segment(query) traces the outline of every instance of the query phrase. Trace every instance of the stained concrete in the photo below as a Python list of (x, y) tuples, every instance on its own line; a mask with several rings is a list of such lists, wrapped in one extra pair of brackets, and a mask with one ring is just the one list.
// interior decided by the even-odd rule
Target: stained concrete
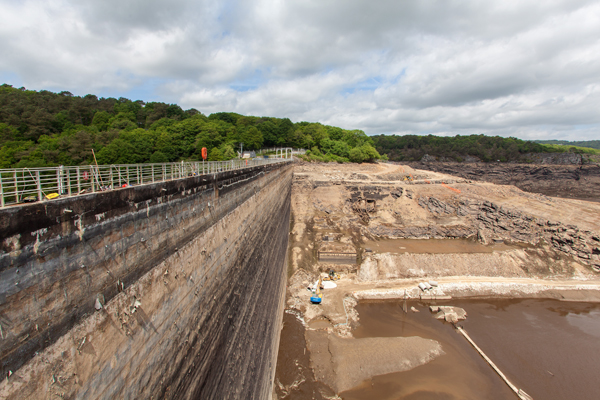
[[(0, 343), (3, 374), (14, 373), (0, 385), (0, 398), (45, 398), (54, 395), (76, 398), (265, 398), (270, 393), (280, 325), (285, 274), (284, 264), (288, 237), (291, 169), (288, 163), (185, 179), (6, 209), (0, 212), (3, 252), (0, 256), (0, 317), (4, 338)], [(104, 305), (96, 312), (97, 299)]]

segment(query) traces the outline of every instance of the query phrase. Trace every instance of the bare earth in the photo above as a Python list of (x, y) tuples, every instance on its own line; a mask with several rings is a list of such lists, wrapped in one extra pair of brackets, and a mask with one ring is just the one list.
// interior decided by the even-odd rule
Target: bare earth
[[(417, 283), (435, 280), (439, 285), (422, 298), (461, 297), (501, 297), (550, 298), (567, 300), (600, 302), (600, 203), (552, 197), (523, 191), (515, 187), (474, 181), (437, 172), (419, 170), (403, 165), (379, 164), (299, 164), (295, 167), (292, 197), (292, 228), (290, 239), (287, 309), (305, 323), (307, 347), (315, 377), (340, 393), (375, 375), (406, 370), (429, 360), (437, 353), (435, 342), (423, 347), (417, 356), (411, 352), (420, 347), (403, 346), (401, 340), (385, 345), (393, 350), (390, 357), (382, 356), (373, 364), (358, 362), (368, 358), (381, 345), (352, 339), (352, 330), (359, 321), (354, 307), (360, 299), (382, 299), (424, 296)], [(310, 304), (311, 293), (307, 288), (332, 268), (341, 276), (336, 288), (323, 290), (323, 302), (319, 305)], [(451, 241), (450, 250), (436, 251), (434, 242), (426, 239), (441, 239)], [(334, 254), (357, 259), (342, 259), (335, 263), (323, 260)]]

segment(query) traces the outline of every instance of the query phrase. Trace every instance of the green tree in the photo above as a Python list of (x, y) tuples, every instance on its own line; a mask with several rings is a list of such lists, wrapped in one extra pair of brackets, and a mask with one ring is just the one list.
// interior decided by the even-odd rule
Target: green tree
[(244, 148), (249, 149), (254, 149), (254, 150), (262, 148), (263, 138), (262, 134), (256, 127), (252, 126), (243, 130), (240, 134), (240, 139), (243, 144), (244, 142)]
[(366, 158), (365, 154), (363, 152), (361, 147), (354, 147), (356, 148), (352, 148), (349, 152), (349, 159), (351, 162), (358, 163), (362, 163)]
[(211, 149), (208, 156), (208, 161), (221, 161), (223, 158), (221, 151), (216, 147), (215, 147)]
[(164, 163), (169, 162), (169, 160), (167, 156), (161, 152), (159, 151), (155, 151), (150, 158), (150, 163)]
[(234, 147), (230, 144), (226, 144), (221, 146), (220, 150), (222, 154), (222, 160), (229, 160), (233, 159), (237, 157), (237, 155), (233, 148)]
[(93, 125), (97, 127), (99, 131), (105, 131), (109, 128), (111, 116), (108, 112), (104, 111), (99, 111), (94, 114), (94, 116), (92, 120), (92, 125)]

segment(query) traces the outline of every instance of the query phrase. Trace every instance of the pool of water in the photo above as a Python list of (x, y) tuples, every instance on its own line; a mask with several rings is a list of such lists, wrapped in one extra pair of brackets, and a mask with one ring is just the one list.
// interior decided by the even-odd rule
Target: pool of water
[[(570, 303), (551, 300), (453, 300), (439, 303), (462, 307), (468, 312), (468, 319), (460, 323), (478, 345), (516, 386), (522, 389), (535, 399), (586, 399), (597, 398), (600, 388), (600, 381), (597, 377), (600, 365), (600, 304)], [(411, 304), (421, 312), (404, 314), (401, 301), (388, 302), (361, 302), (357, 307), (360, 317), (360, 325), (354, 332), (354, 337), (417, 336), (439, 340), (446, 354), (427, 364), (408, 371), (378, 376), (341, 395), (343, 399), (509, 399), (517, 397), (481, 357), (451, 325), (434, 319), (424, 303)]]

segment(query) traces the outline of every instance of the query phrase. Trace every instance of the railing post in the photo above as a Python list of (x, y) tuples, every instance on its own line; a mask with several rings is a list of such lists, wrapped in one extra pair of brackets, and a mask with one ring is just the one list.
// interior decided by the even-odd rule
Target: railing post
[(0, 171), (0, 207), (4, 207), (5, 205), (4, 194), (2, 177), (2, 173)]
[(39, 170), (36, 170), (36, 176), (38, 196), (38, 201), (40, 201), (42, 200), (42, 196), (41, 183)]
[(90, 166), (90, 177), (89, 175), (91, 182), (91, 186), (92, 192), (95, 192), (95, 187), (96, 187), (94, 179), (96, 178), (97, 179), (94, 173), (94, 169), (93, 166)]
[(18, 203), (19, 203), (18, 186), (17, 172), (16, 169), (13, 173), (14, 184), (15, 190), (15, 202)]
[(79, 167), (77, 167), (75, 171), (77, 172), (77, 194), (81, 193), (81, 178), (79, 176)]
[(120, 167), (116, 167), (118, 179), (118, 186), (119, 188), (122, 187), (122, 179)]
[(71, 169), (67, 168), (67, 179), (68, 193), (69, 197), (72, 193), (71, 187), (70, 174), (70, 170)]
[(130, 185), (129, 168), (129, 166), (126, 166), (126, 184), (129, 185)]
[(142, 183), (141, 181), (140, 183), (140, 169), (139, 164), (137, 167), (136, 165), (137, 179), (137, 183), (138, 185)]
[(154, 164), (151, 164), (151, 174), (153, 184), (155, 182), (154, 169)]
[(60, 196), (62, 194), (61, 173), (61, 167), (60, 167), (56, 169), (57, 187), (57, 191)]

